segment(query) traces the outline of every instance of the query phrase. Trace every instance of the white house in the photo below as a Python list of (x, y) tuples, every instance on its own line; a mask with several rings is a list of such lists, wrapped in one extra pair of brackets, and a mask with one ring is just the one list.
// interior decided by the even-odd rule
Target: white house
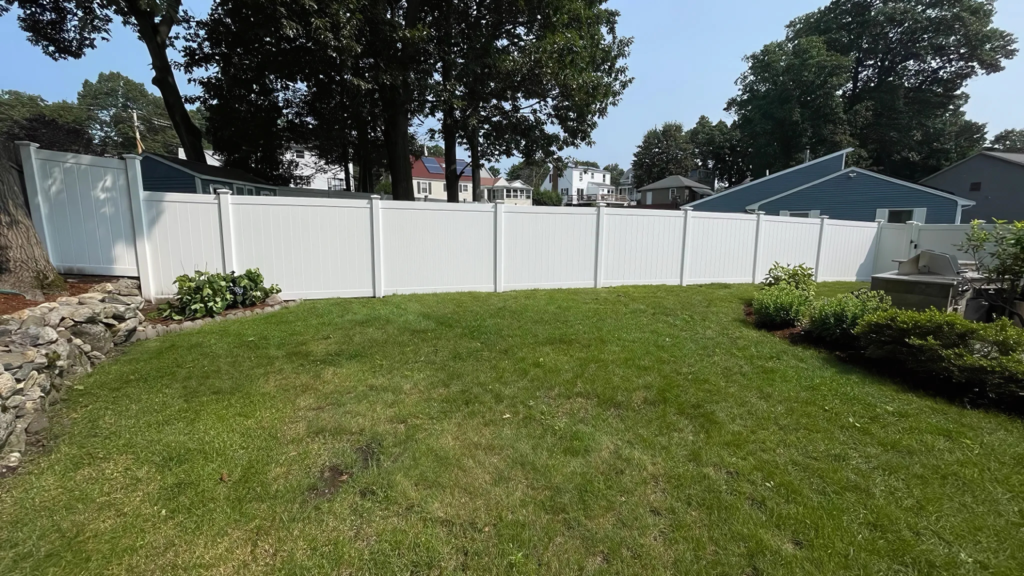
[[(310, 178), (309, 185), (301, 187), (307, 189), (337, 191), (341, 191), (345, 189), (344, 171), (342, 167), (325, 165), (310, 151), (300, 146), (292, 145), (285, 153), (286, 158), (296, 160), (298, 164), (297, 175)], [(222, 163), (212, 150), (205, 150), (208, 165), (220, 167)], [(350, 180), (353, 188), (355, 184), (351, 162), (349, 168)], [(183, 148), (179, 147), (178, 156), (181, 160), (186, 158)]]
[(500, 200), (507, 204), (518, 205), (532, 205), (532, 197), (533, 189), (527, 184), (520, 180), (515, 180), (509, 181), (502, 177), (497, 179), (493, 185), (486, 190), (488, 200), (492, 202)]
[(611, 172), (591, 167), (568, 166), (559, 174), (553, 171), (546, 180), (551, 189), (557, 191), (563, 199), (563, 205), (575, 206), (602, 203), (612, 206), (624, 206), (629, 204), (629, 200), (626, 196), (620, 195), (611, 183)]
[[(412, 175), (415, 197), (417, 201), (447, 201), (447, 187), (444, 171), (444, 158), (425, 156), (418, 159), (412, 157)], [(458, 160), (457, 168), (461, 175), (459, 183), (459, 198), (461, 202), (472, 202), (472, 173), (465, 160)], [(486, 168), (481, 168), (481, 187), (486, 194), (486, 190), (495, 184), (496, 180)]]
[(639, 200), (639, 193), (636, 189), (633, 173), (633, 169), (629, 168), (624, 174), (620, 181), (617, 191), (618, 195), (626, 196), (630, 201), (634, 202)]

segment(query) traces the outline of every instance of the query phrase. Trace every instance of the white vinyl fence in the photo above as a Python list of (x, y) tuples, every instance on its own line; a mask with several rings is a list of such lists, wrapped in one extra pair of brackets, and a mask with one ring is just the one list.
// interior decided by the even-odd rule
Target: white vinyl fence
[(383, 201), (376, 197), (342, 199), (180, 194), (143, 191), (139, 158), (107, 159), (37, 150), (32, 144), (20, 143), (34, 222), (60, 272), (139, 276), (147, 300), (173, 296), (175, 276), (199, 270), (226, 271), (260, 268), (269, 283), (280, 284), (285, 298), (369, 297), (405, 293), (506, 290), (651, 284), (752, 283), (760, 281), (774, 261), (813, 266), (820, 281), (868, 280), (873, 273), (894, 269), (893, 259), (902, 259), (927, 246), (950, 252), (968, 226), (899, 225), (740, 214), (606, 208), (529, 207), (498, 204), (456, 204)]

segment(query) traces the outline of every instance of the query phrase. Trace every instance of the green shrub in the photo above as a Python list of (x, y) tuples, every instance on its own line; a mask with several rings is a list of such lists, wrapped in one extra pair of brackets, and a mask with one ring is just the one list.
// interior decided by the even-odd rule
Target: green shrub
[(961, 393), (983, 392), (992, 395), (1024, 392), (1024, 331), (1014, 326), (1005, 318), (991, 324), (973, 323), (954, 314), (932, 309), (924, 312), (907, 310), (889, 309), (863, 318), (856, 332), (869, 357), (891, 361), (900, 368), (920, 377), (923, 383), (952, 382)]
[(176, 320), (214, 316), (229, 308), (254, 306), (266, 300), (270, 295), (280, 293), (280, 288), (275, 285), (268, 287), (264, 286), (264, 278), (258, 269), (250, 269), (240, 275), (233, 273), (213, 273), (197, 270), (194, 275), (179, 275), (174, 282), (177, 289), (175, 298), (159, 306), (159, 316)]
[(779, 330), (794, 327), (799, 325), (805, 311), (812, 302), (812, 297), (810, 293), (798, 289), (788, 284), (779, 284), (760, 290), (753, 299), (753, 309), (755, 325), (761, 328), (771, 330)]
[(794, 266), (784, 266), (776, 261), (770, 269), (761, 285), (767, 288), (782, 285), (787, 285), (804, 292), (813, 295), (815, 291), (816, 285), (813, 268), (807, 266), (802, 264)]
[(891, 299), (883, 292), (864, 289), (848, 294), (844, 294), (834, 298), (827, 298), (816, 302), (809, 308), (805, 330), (814, 340), (823, 344), (844, 349), (852, 349), (857, 347), (858, 339), (854, 331), (864, 317), (889, 309), (891, 305)]

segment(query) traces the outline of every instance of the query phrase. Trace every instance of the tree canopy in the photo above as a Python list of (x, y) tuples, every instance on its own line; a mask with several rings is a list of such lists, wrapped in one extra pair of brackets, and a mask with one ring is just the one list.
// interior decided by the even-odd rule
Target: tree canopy
[(612, 186), (618, 187), (626, 171), (616, 163), (613, 163), (608, 165), (604, 166), (603, 170), (607, 171), (611, 174), (609, 180)]
[(681, 123), (675, 122), (667, 122), (660, 127), (649, 130), (635, 152), (632, 165), (634, 181), (637, 189), (673, 175), (687, 176), (696, 166), (693, 157), (693, 147)]
[(1003, 152), (1020, 153), (1024, 153), (1024, 130), (1018, 129), (1008, 129), (1000, 132), (993, 137), (990, 144), (995, 150)]
[(202, 144), (202, 134), (185, 107), (167, 51), (174, 44), (173, 29), (181, 20), (181, 0), (1, 0), (0, 15), (4, 15), (13, 5), (21, 9), (17, 23), (28, 35), (29, 41), (40, 48), (44, 54), (55, 60), (79, 59), (96, 47), (97, 40), (108, 40), (115, 17), (126, 27), (136, 33), (146, 46), (154, 73), (152, 82), (160, 91), (167, 114), (188, 159), (205, 164), (206, 159)]
[(746, 57), (748, 68), (738, 81), (740, 93), (729, 101), (726, 109), (736, 116), (742, 147), (750, 151), (749, 162), (755, 175), (782, 170), (802, 161), (808, 148), (813, 158), (851, 146), (857, 149), (856, 160), (868, 167), (915, 181), (979, 150), (985, 143), (985, 125), (967, 119), (963, 110), (968, 98), (963, 89), (972, 77), (1002, 71), (1004, 61), (1017, 56), (1016, 37), (992, 25), (996, 2), (984, 0), (834, 0), (822, 8), (793, 20), (787, 27), (787, 36)]

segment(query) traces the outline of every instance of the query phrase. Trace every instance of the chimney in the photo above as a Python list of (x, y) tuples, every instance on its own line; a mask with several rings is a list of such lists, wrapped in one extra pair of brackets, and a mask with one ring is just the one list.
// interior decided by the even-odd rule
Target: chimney
[(810, 159), (810, 149), (808, 146), (805, 151), (805, 163), (809, 163)]

